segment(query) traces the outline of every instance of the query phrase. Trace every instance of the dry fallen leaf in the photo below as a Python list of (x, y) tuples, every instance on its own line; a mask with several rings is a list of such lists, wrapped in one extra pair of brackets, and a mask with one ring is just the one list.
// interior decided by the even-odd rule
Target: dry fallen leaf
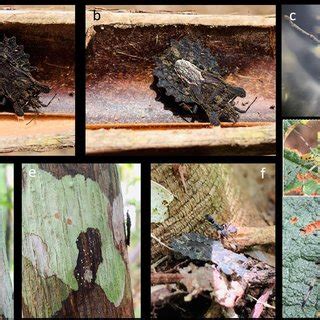
[(237, 303), (244, 293), (244, 289), (242, 285), (237, 281), (234, 281), (228, 282), (226, 278), (219, 271), (214, 268), (213, 267), (214, 289), (213, 288), (214, 292), (216, 302), (217, 302), (221, 305), (228, 308), (233, 308)]

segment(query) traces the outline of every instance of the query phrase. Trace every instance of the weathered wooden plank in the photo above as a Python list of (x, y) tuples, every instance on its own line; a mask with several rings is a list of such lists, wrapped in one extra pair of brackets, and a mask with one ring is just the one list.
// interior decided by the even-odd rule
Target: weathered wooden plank
[(247, 155), (254, 154), (258, 155), (271, 154), (275, 154), (275, 125), (273, 124), (267, 126), (224, 128), (217, 127), (211, 128), (179, 130), (180, 129), (158, 130), (130, 130), (126, 129), (94, 130), (86, 130), (86, 150), (87, 154), (117, 153), (154, 154), (161, 152), (165, 152), (173, 154), (194, 154), (227, 155), (242, 154)]
[(17, 120), (17, 117), (13, 114), (2, 114), (0, 117), (1, 128), (0, 126), (0, 153), (19, 152), (25, 151), (26, 152), (41, 152), (73, 147), (75, 144), (75, 121), (74, 116), (65, 114), (60, 115), (52, 114), (43, 114), (33, 120), (32, 119), (37, 116), (33, 114), (26, 114), (23, 120)]

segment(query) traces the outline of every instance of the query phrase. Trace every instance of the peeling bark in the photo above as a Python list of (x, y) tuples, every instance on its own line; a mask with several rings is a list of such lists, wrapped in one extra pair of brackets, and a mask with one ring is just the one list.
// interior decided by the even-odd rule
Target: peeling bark
[[(23, 166), (24, 176), (23, 191), (23, 315), (31, 317), (80, 318), (104, 318), (133, 317), (133, 309), (129, 275), (127, 265), (127, 252), (123, 227), (124, 221), (122, 199), (118, 173), (115, 165), (101, 164), (32, 164)], [(36, 174), (33, 178), (29, 174), (30, 170), (35, 170)]]

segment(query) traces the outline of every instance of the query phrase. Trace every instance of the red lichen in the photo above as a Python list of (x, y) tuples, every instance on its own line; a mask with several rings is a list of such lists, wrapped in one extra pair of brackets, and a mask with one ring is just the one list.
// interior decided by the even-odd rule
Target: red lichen
[(294, 216), (290, 218), (290, 223), (292, 224), (296, 224), (298, 222), (299, 218), (295, 216)]
[(309, 180), (313, 180), (318, 183), (320, 182), (320, 178), (315, 174), (311, 172), (306, 172), (308, 173), (298, 173), (297, 176), (297, 180), (300, 181), (305, 182), (303, 181)]

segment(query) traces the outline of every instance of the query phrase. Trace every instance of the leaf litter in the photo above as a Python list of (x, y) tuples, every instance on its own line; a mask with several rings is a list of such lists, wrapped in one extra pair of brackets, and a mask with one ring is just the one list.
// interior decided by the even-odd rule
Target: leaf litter
[[(275, 271), (274, 267), (264, 262), (224, 248), (220, 241), (208, 238), (196, 233), (187, 233), (172, 241), (170, 245), (174, 252), (171, 263), (176, 263), (178, 257), (188, 257), (191, 261), (185, 266), (168, 269), (177, 273), (166, 274), (168, 265), (159, 268), (155, 275), (162, 274), (165, 282), (166, 276), (179, 275), (177, 283), (169, 283), (164, 284), (166, 288), (165, 300), (152, 304), (152, 316), (157, 317), (164, 314), (158, 311), (170, 307), (170, 315), (175, 313), (182, 317), (190, 317), (199, 316), (199, 310), (195, 314), (194, 305), (203, 310), (201, 314), (206, 317), (250, 317), (254, 316), (271, 318), (275, 317), (275, 296), (274, 292), (275, 276)], [(156, 300), (154, 293), (152, 299)]]

